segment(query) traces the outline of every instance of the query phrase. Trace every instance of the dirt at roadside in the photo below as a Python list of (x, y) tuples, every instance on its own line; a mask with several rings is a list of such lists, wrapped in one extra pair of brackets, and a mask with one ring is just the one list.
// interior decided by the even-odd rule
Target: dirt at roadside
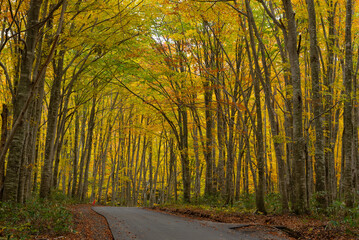
[(73, 233), (67, 234), (63, 236), (40, 236), (36, 238), (37, 240), (42, 239), (42, 240), (49, 239), (56, 239), (87, 240), (113, 240), (113, 237), (108, 225), (106, 219), (102, 216), (93, 211), (90, 204), (82, 204), (78, 205), (74, 205), (69, 207), (69, 209), (73, 215), (74, 226)]
[(359, 239), (359, 229), (349, 228), (346, 226), (332, 226), (329, 222), (310, 218), (304, 216), (300, 217), (293, 215), (267, 215), (267, 216), (245, 213), (247, 214), (237, 213), (219, 213), (215, 211), (194, 208), (190, 209), (186, 208), (182, 209), (175, 207), (153, 207), (152, 210), (198, 219), (218, 222), (233, 223), (241, 224), (241, 229), (245, 228), (252, 229), (258, 228), (265, 229), (273, 229), (283, 232), (290, 239), (302, 239), (325, 240), (335, 239), (336, 240), (352, 239), (354, 240)]

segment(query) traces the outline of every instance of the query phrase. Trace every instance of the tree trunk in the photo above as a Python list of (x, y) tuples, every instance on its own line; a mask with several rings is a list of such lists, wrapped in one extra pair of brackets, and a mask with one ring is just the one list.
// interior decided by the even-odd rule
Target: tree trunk
[(73, 174), (72, 187), (71, 196), (74, 197), (76, 193), (78, 168), (79, 152), (79, 138), (80, 120), (80, 116), (77, 110), (76, 109), (75, 116), (75, 127), (74, 142), (74, 146), (73, 167)]
[[(333, 129), (333, 125), (335, 114), (332, 113), (335, 111), (329, 111), (324, 114), (325, 121), (324, 130), (326, 133), (324, 139), (325, 143), (324, 143), (326, 151), (325, 152), (326, 176), (326, 180), (328, 196), (328, 205), (332, 203), (336, 197), (337, 190), (336, 187), (336, 179), (334, 158), (335, 144), (333, 139), (337, 139), (336, 138), (335, 126)], [(332, 0), (328, 1), (328, 15), (327, 19), (328, 23), (328, 39), (326, 39), (327, 43), (327, 66), (325, 78), (323, 80), (325, 86), (329, 86), (325, 93), (325, 109), (330, 109), (333, 105), (333, 87), (335, 76), (334, 66), (335, 62), (334, 47), (335, 49), (335, 8), (336, 4), (334, 5)]]
[[(93, 133), (95, 125), (96, 104), (97, 99), (96, 95), (94, 95), (92, 99), (92, 107), (88, 124), (88, 133), (86, 143), (86, 151), (85, 149), (86, 155), (86, 165), (84, 173), (83, 187), (81, 193), (81, 200), (84, 200), (87, 195), (88, 185), (88, 178), (90, 162), (91, 161), (92, 145)], [(98, 84), (94, 83), (94, 87), (96, 88)]]
[[(7, 137), (8, 115), (9, 113), (8, 108), (6, 104), (3, 104), (2, 106), (1, 121), (2, 122), (1, 129), (0, 151), (0, 153), (5, 143)], [(3, 187), (3, 185), (5, 177), (5, 159), (0, 159), (0, 199), (2, 199)]]
[(344, 196), (345, 202), (347, 207), (353, 207), (354, 201), (354, 195), (352, 181), (352, 158), (353, 160), (352, 151), (353, 134), (352, 111), (352, 72), (353, 68), (352, 57), (352, 9), (353, 5), (352, 0), (346, 0), (346, 13), (345, 36), (345, 55), (344, 76), (345, 98), (344, 104), (343, 123), (344, 127), (343, 140), (343, 148), (345, 155), (343, 159), (344, 163), (344, 171), (341, 172), (344, 177), (343, 186)]
[(293, 208), (296, 213), (301, 214), (308, 211), (307, 204), (305, 164), (305, 140), (303, 136), (303, 125), (302, 120), (303, 104), (301, 88), (301, 78), (299, 60), (299, 55), (297, 43), (297, 32), (295, 14), (290, 0), (282, 0), (283, 5), (287, 22), (288, 36), (287, 34), (286, 44), (289, 58), (293, 88), (293, 140), (293, 169), (295, 195), (293, 201)]
[[(200, 179), (200, 165), (199, 152), (198, 137), (198, 133), (197, 126), (194, 125), (193, 128), (193, 146), (195, 158), (195, 174), (196, 172), (195, 181), (195, 185), (194, 189), (195, 195), (195, 199), (198, 200), (200, 196)], [(171, 170), (170, 168), (170, 177), (171, 175)]]
[[(36, 41), (39, 29), (38, 21), (42, 0), (31, 0), (27, 18), (26, 40), (26, 48), (23, 52), (21, 63), (21, 70), (20, 79), (16, 91), (16, 96), (14, 100), (13, 114), (14, 124), (25, 106), (31, 90), (31, 73), (32, 75), (34, 57)], [(22, 161), (23, 151), (25, 136), (27, 113), (20, 123), (14, 134), (12, 141), (9, 147), (9, 152), (6, 175), (4, 183), (3, 201), (17, 201), (19, 171)]]
[(317, 200), (321, 208), (325, 209), (327, 205), (327, 198), (325, 180), (325, 165), (323, 137), (322, 118), (321, 114), (323, 110), (321, 100), (322, 102), (320, 83), (320, 66), (318, 49), (316, 19), (316, 14), (314, 0), (307, 0), (307, 6), (308, 16), (309, 22), (308, 27), (310, 38), (310, 65), (311, 69), (312, 91), (312, 101), (314, 117), (315, 135), (316, 137), (314, 147), (315, 145), (315, 159), (316, 187)]
[(205, 100), (205, 108), (206, 130), (206, 148), (205, 152), (206, 168), (205, 189), (205, 195), (212, 195), (213, 193), (213, 158), (212, 153), (213, 135), (212, 131), (214, 123), (213, 122), (212, 109), (211, 111), (212, 103), (212, 91), (210, 88), (210, 81), (206, 80), (203, 85), (205, 90), (204, 96)]
[[(226, 128), (223, 110), (221, 105), (222, 99), (222, 95), (220, 90), (216, 88), (215, 92), (217, 104), (217, 131), (218, 153), (218, 163), (217, 172), (218, 186), (218, 190), (221, 194), (223, 197), (225, 193), (225, 179), (226, 181), (225, 172), (225, 142), (226, 136), (225, 132)], [(228, 168), (227, 170), (227, 176), (228, 174)]]
[(183, 188), (183, 192), (184, 196), (183, 197), (185, 202), (190, 202), (191, 190), (191, 181), (189, 165), (188, 144), (188, 121), (187, 110), (184, 109), (184, 107), (179, 107), (178, 111), (179, 113), (180, 137), (179, 149), (181, 158), (182, 172)]
[(102, 149), (101, 159), (101, 166), (102, 170), (100, 178), (98, 194), (98, 202), (101, 202), (102, 194), (102, 189), (106, 172), (106, 166), (107, 154), (110, 141), (111, 134), (113, 125), (114, 124), (109, 122), (108, 124), (109, 126), (107, 133), (107, 137), (105, 141), (105, 147), (106, 148)]
[(77, 197), (80, 198), (81, 196), (81, 191), (83, 187), (83, 175), (84, 169), (87, 150), (86, 145), (87, 147), (86, 139), (87, 141), (86, 135), (85, 137), (86, 131), (85, 133), (87, 114), (86, 115), (87, 110), (86, 107), (83, 111), (82, 116), (81, 131), (80, 140), (81, 152), (81, 156), (79, 168), (79, 180), (78, 187), (76, 193)]
[(261, 53), (262, 57), (262, 67), (264, 71), (264, 79), (262, 76), (260, 69), (261, 69), (255, 47), (254, 37), (252, 35), (251, 43), (256, 69), (257, 76), (261, 82), (265, 95), (265, 101), (267, 108), (268, 113), (271, 127), (271, 132), (273, 136), (273, 140), (274, 148), (278, 166), (278, 178), (280, 191), (281, 195), (282, 211), (287, 212), (289, 208), (288, 205), (288, 201), (287, 197), (285, 165), (283, 158), (283, 148), (280, 134), (279, 129), (279, 125), (274, 108), (274, 101), (272, 100), (274, 97), (272, 93), (270, 79), (270, 75), (266, 59), (266, 54), (265, 47), (263, 43), (254, 20), (252, 12), (248, 2), (248, 11), (250, 18), (249, 18), (250, 30), (252, 28), (251, 35), (255, 34), (256, 37), (259, 42), (259, 49)]
[[(60, 97), (62, 77), (63, 67), (63, 59), (64, 52), (60, 52), (60, 57), (58, 61), (57, 67), (55, 69), (55, 75), (52, 88), (51, 89), (51, 93), (48, 113), (46, 141), (45, 146), (45, 153), (44, 164), (42, 169), (40, 191), (40, 198), (48, 198), (50, 194), (51, 186), (52, 168), (51, 170), (52, 163), (54, 159), (55, 153), (55, 143), (57, 126), (58, 116)], [(56, 183), (56, 176), (54, 176), (55, 180), (54, 182)], [(61, 136), (57, 136), (58, 138)]]

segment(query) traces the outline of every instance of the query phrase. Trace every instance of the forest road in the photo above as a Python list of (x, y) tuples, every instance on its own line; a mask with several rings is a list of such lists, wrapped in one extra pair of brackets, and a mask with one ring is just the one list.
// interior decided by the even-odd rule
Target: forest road
[(238, 240), (271, 239), (289, 239), (275, 233), (275, 231), (267, 231), (259, 229), (241, 228), (241, 224), (220, 223), (193, 219), (149, 210), (141, 208), (131, 207), (93, 207), (93, 210), (102, 215), (106, 218), (115, 240), (125, 240), (129, 239), (148, 240), (230, 240), (234, 239)]

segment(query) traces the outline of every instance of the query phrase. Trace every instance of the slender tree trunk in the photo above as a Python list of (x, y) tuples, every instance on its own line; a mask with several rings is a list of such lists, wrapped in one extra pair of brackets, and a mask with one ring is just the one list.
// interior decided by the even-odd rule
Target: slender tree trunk
[[(251, 34), (251, 42), (252, 50), (256, 68), (256, 74), (258, 78), (261, 82), (265, 95), (265, 101), (267, 108), (268, 113), (271, 126), (271, 131), (273, 136), (273, 140), (274, 148), (278, 165), (278, 173), (279, 184), (281, 196), (282, 209), (285, 213), (289, 210), (288, 204), (286, 186), (286, 181), (285, 164), (283, 158), (283, 148), (280, 137), (279, 126), (274, 109), (274, 104), (272, 98), (274, 98), (272, 93), (270, 79), (270, 75), (266, 60), (266, 54), (265, 47), (259, 34), (253, 16), (252, 11), (248, 2), (248, 9), (250, 29), (252, 29)], [(254, 39), (253, 32), (259, 42), (259, 49), (261, 53), (262, 57), (262, 67), (264, 71), (264, 77), (262, 77), (261, 68), (259, 64), (259, 60), (256, 52)]]
[(343, 148), (345, 155), (343, 159), (344, 163), (344, 171), (342, 171), (342, 175), (344, 176), (343, 187), (345, 202), (347, 207), (353, 207), (353, 201), (354, 197), (352, 181), (352, 166), (353, 162), (352, 151), (353, 133), (352, 110), (353, 109), (352, 102), (352, 72), (353, 68), (352, 57), (352, 9), (353, 5), (352, 0), (346, 0), (346, 13), (345, 36), (345, 54), (344, 77), (345, 94), (344, 109), (343, 117), (344, 123), (343, 144)]
[(76, 192), (77, 197), (80, 198), (81, 196), (81, 191), (83, 187), (83, 175), (85, 163), (86, 154), (87, 150), (86, 145), (87, 145), (86, 140), (87, 138), (85, 137), (86, 119), (87, 119), (86, 114), (87, 111), (86, 108), (83, 111), (82, 117), (81, 130), (80, 140), (81, 152), (81, 156), (79, 168), (79, 179), (78, 188)]
[[(335, 118), (334, 111), (329, 111), (324, 114), (325, 119), (324, 130), (327, 133), (324, 138), (326, 151), (325, 152), (326, 176), (326, 180), (328, 196), (328, 205), (333, 202), (336, 197), (336, 179), (334, 159), (334, 155), (335, 145), (333, 142), (333, 135), (337, 136), (333, 127), (333, 114)], [(327, 2), (328, 6), (328, 18), (327, 16), (328, 25), (329, 31), (328, 29), (327, 50), (327, 66), (325, 78), (323, 79), (324, 85), (329, 87), (325, 93), (325, 109), (330, 109), (333, 105), (333, 87), (335, 76), (334, 68), (335, 60), (334, 52), (335, 44), (335, 6), (331, 0)]]
[(188, 121), (187, 110), (181, 108), (180, 106), (178, 110), (179, 114), (180, 135), (180, 139), (179, 148), (181, 158), (182, 172), (183, 187), (184, 201), (186, 202), (190, 202), (191, 190), (191, 181), (189, 165), (188, 144)]
[[(97, 99), (96, 95), (94, 95), (92, 101), (92, 107), (88, 124), (88, 133), (86, 143), (86, 165), (84, 173), (83, 187), (81, 193), (81, 200), (84, 200), (87, 194), (88, 186), (88, 178), (90, 162), (91, 161), (92, 145), (93, 133), (95, 125), (96, 104)], [(95, 89), (97, 85), (96, 83), (95, 83), (94, 84)]]
[[(6, 104), (3, 104), (2, 106), (1, 121), (2, 122), (1, 129), (0, 151), (0, 153), (5, 143), (7, 137), (8, 115), (9, 113), (8, 108)], [(5, 177), (5, 159), (0, 159), (0, 199), (2, 199), (3, 187), (3, 185)]]
[(241, 182), (242, 162), (244, 154), (244, 150), (242, 144), (243, 146), (243, 140), (240, 140), (239, 147), (238, 155), (237, 160), (237, 164), (236, 179), (236, 183), (235, 200), (238, 201), (240, 197), (241, 193)]
[[(217, 104), (217, 131), (218, 153), (218, 165), (217, 170), (218, 188), (219, 192), (224, 196), (225, 192), (225, 179), (226, 181), (225, 172), (225, 140), (226, 136), (225, 131), (225, 126), (223, 108), (221, 105), (223, 100), (222, 99), (222, 95), (220, 90), (219, 89), (215, 89), (215, 93)], [(228, 176), (228, 172), (227, 170), (227, 174)]]
[[(250, 41), (252, 48), (252, 54), (254, 59), (255, 67), (255, 71), (251, 66), (250, 69), (251, 75), (254, 82), (255, 105), (256, 107), (256, 127), (255, 132), (257, 147), (256, 153), (258, 174), (258, 182), (256, 190), (256, 202), (257, 210), (262, 213), (266, 214), (265, 204), (264, 200), (266, 181), (265, 179), (264, 158), (263, 131), (262, 118), (261, 102), (260, 91), (260, 83), (261, 74), (259, 66), (257, 52), (255, 46), (253, 30), (253, 18), (251, 9), (248, 0), (246, 0), (246, 4), (247, 12), (250, 17), (249, 18)], [(248, 45), (247, 47), (249, 62), (252, 63), (252, 61)]]
[[(45, 146), (45, 153), (44, 164), (42, 170), (40, 190), (40, 198), (48, 198), (50, 193), (52, 172), (51, 166), (55, 156), (55, 143), (57, 126), (58, 116), (60, 98), (62, 75), (63, 67), (63, 52), (59, 52), (61, 57), (58, 59), (58, 63), (55, 71), (55, 75), (52, 88), (51, 89), (51, 93), (48, 113), (46, 141)], [(57, 180), (56, 176), (54, 176), (54, 181), (56, 185)]]
[[(194, 186), (195, 198), (197, 201), (200, 196), (200, 176), (200, 165), (199, 152), (198, 137), (198, 133), (197, 126), (193, 126), (193, 145), (195, 157), (195, 174), (196, 172), (195, 181), (195, 188)], [(170, 177), (171, 175), (172, 171), (170, 169)]]
[(101, 166), (102, 170), (100, 178), (98, 194), (98, 202), (101, 202), (102, 194), (102, 190), (105, 176), (106, 172), (106, 164), (107, 156), (110, 140), (113, 125), (114, 124), (109, 122), (109, 127), (107, 133), (107, 137), (105, 141), (105, 147), (102, 151), (101, 162)]
[(212, 151), (213, 135), (212, 131), (213, 127), (213, 119), (211, 107), (212, 107), (212, 89), (210, 89), (210, 81), (206, 80), (203, 85), (205, 90), (204, 96), (205, 100), (205, 108), (206, 130), (206, 148), (205, 152), (206, 168), (205, 189), (205, 195), (212, 195), (213, 193), (213, 162)]
[(175, 189), (175, 170), (174, 172), (176, 161), (176, 156), (174, 152), (174, 142), (172, 138), (171, 138), (169, 142), (170, 153), (169, 166), (169, 173), (168, 194), (170, 199), (172, 199), (172, 190), (174, 193)]
[(307, 8), (308, 14), (309, 24), (308, 28), (310, 37), (310, 65), (311, 69), (312, 91), (312, 101), (314, 117), (315, 135), (316, 137), (314, 147), (315, 145), (315, 162), (316, 188), (317, 200), (321, 208), (325, 209), (327, 205), (327, 198), (325, 180), (325, 165), (323, 137), (322, 117), (321, 115), (323, 110), (321, 100), (322, 102), (320, 83), (320, 66), (318, 49), (316, 19), (316, 14), (314, 0), (307, 0)]
[(76, 193), (78, 168), (79, 152), (79, 139), (80, 121), (80, 116), (77, 110), (76, 109), (75, 116), (75, 127), (74, 142), (74, 146), (73, 167), (73, 174), (72, 187), (71, 196), (74, 197)]
[(153, 205), (156, 201), (156, 199), (157, 184), (159, 168), (161, 161), (161, 155), (162, 139), (160, 139), (158, 147), (158, 151), (157, 156), (158, 156), (157, 160), (157, 164), (155, 173), (153, 183), (153, 189), (151, 189), (150, 198), (150, 206), (154, 206)]
[[(283, 152), (283, 154), (279, 154), (278, 150), (276, 151), (276, 155), (278, 168), (278, 180), (279, 178), (281, 196), (282, 206), (284, 212), (289, 211), (288, 198), (293, 202), (294, 187), (292, 189), (294, 179), (292, 170), (293, 168), (293, 145), (292, 141), (285, 141), (286, 157)], [(284, 115), (284, 123), (285, 135), (287, 139), (293, 139), (293, 127), (292, 106), (292, 95), (290, 91), (286, 91), (285, 100), (285, 106), (286, 112)], [(281, 55), (283, 66), (288, 64), (287, 54), (286, 50), (282, 47), (281, 42), (277, 34), (275, 35), (276, 41)], [(285, 88), (288, 89), (292, 87), (292, 80), (290, 77), (290, 71), (288, 68), (284, 68), (284, 72)], [(279, 124), (275, 127), (273, 127), (271, 117), (270, 117), (272, 132), (272, 136), (277, 136), (279, 132)], [(284, 148), (282, 148), (279, 143), (275, 144), (275, 149), (279, 149), (284, 152)], [(274, 120), (279, 123), (277, 115)], [(277, 133), (272, 131), (275, 129), (278, 129)], [(268, 107), (267, 103), (268, 110), (270, 111), (272, 108)], [(278, 32), (277, 27), (275, 32)], [(272, 114), (269, 112), (269, 117)]]

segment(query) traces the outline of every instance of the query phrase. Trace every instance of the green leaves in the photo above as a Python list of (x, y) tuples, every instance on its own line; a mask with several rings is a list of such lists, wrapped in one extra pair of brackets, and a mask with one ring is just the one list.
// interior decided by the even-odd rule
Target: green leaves
[(69, 210), (66, 209), (62, 203), (46, 201), (42, 201), (35, 199), (33, 199), (25, 204), (6, 203), (0, 202), (0, 227), (0, 237), (8, 237), (18, 239), (29, 239), (32, 235), (49, 234), (57, 235), (70, 232), (72, 228), (72, 216)]

